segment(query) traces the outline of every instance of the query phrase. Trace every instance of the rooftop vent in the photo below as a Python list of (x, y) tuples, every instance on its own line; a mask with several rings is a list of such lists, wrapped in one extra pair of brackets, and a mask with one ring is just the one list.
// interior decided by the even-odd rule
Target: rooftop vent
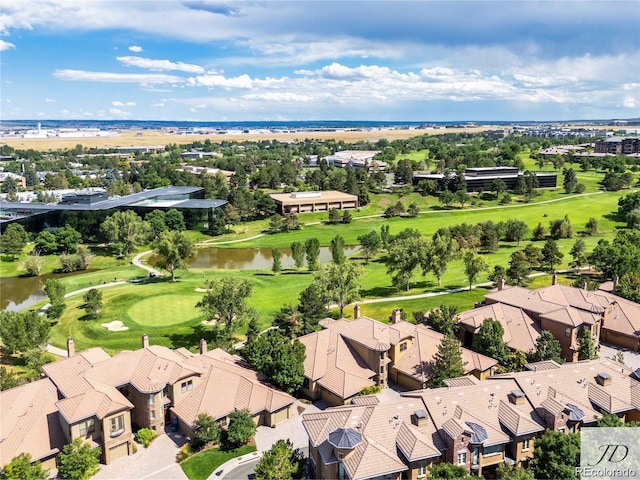
[(419, 409), (419, 410), (414, 411), (412, 418), (414, 425), (418, 426), (422, 426), (427, 424), (428, 422), (428, 416), (427, 412), (423, 409)]
[(611, 384), (612, 380), (610, 375), (606, 373), (602, 372), (599, 372), (595, 378), (597, 383), (602, 386), (607, 386)]
[(510, 392), (508, 396), (509, 401), (513, 404), (517, 405), (524, 404), (525, 402), (525, 397), (524, 393), (520, 390), (519, 389), (515, 389)]

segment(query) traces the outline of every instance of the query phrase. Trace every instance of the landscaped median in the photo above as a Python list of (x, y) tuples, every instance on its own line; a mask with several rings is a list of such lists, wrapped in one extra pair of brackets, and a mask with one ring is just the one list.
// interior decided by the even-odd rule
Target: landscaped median
[(184, 472), (190, 480), (205, 480), (219, 467), (231, 459), (243, 457), (247, 455), (251, 458), (257, 456), (256, 445), (245, 445), (232, 450), (220, 450), (220, 447), (208, 449), (189, 457), (180, 464)]

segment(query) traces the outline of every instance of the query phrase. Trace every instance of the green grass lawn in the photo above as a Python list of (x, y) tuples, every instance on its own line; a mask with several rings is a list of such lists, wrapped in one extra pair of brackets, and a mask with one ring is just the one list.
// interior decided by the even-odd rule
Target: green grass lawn
[(252, 445), (245, 445), (234, 450), (222, 451), (217, 448), (207, 450), (197, 454), (189, 458), (180, 464), (184, 472), (190, 480), (205, 480), (220, 466), (227, 461), (237, 457), (249, 454), (256, 451), (256, 447)]
[(202, 315), (195, 307), (197, 302), (201, 300), (203, 294), (185, 295), (170, 294), (168, 295), (160, 295), (144, 299), (131, 306), (127, 312), (130, 319), (139, 325), (146, 326), (165, 326), (178, 324), (193, 320)]

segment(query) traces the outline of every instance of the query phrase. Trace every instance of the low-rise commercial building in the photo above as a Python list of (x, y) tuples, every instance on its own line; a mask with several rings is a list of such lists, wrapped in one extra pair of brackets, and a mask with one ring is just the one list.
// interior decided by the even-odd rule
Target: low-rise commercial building
[(336, 209), (341, 210), (358, 208), (358, 196), (336, 191), (316, 191), (314, 192), (299, 192), (276, 194), (270, 194), (276, 203), (277, 210), (280, 214), (295, 213), (316, 212), (327, 211), (331, 209)]
[[(464, 178), (467, 188), (467, 192), (476, 192), (491, 191), (493, 182), (498, 179), (502, 180), (506, 185), (508, 190), (513, 190), (516, 186), (519, 177), (523, 177), (524, 173), (519, 171), (516, 167), (479, 167), (465, 169)], [(539, 188), (555, 188), (557, 185), (557, 174), (544, 172), (534, 172), (537, 179)], [(438, 174), (414, 172), (413, 177), (413, 183), (416, 187), (421, 180), (430, 180), (440, 182), (445, 178), (445, 174)]]

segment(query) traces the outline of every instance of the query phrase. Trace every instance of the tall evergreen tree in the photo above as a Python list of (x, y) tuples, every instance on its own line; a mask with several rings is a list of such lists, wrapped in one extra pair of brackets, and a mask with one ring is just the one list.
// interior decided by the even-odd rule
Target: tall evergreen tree
[(461, 377), (465, 374), (464, 364), (462, 360), (462, 353), (458, 339), (451, 335), (445, 335), (442, 339), (437, 352), (434, 358), (432, 376), (429, 382), (430, 388), (436, 388), (445, 386), (444, 380), (451, 378)]

